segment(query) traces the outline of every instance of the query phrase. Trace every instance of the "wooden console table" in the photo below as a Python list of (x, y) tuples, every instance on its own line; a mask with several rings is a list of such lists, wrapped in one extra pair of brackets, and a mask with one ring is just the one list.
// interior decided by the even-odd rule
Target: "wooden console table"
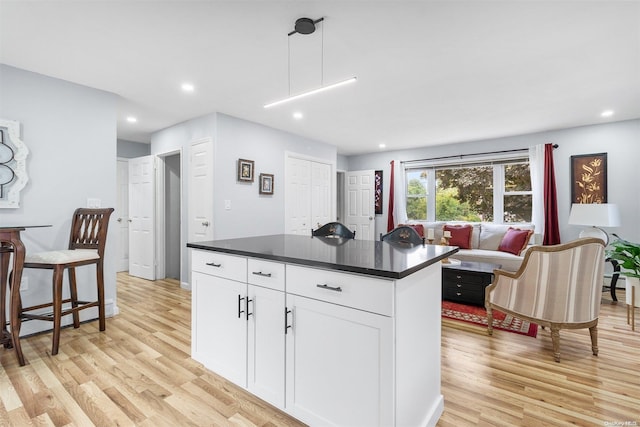
[[(20, 237), (20, 232), (27, 228), (42, 227), (48, 227), (51, 225), (39, 225), (37, 226), (0, 226), (0, 322), (2, 325), (2, 329), (0, 333), (0, 343), (6, 348), (14, 348), (19, 362), (20, 366), (24, 366), (25, 362), (20, 343), (19, 337), (21, 321), (19, 316), (20, 298), (20, 286), (25, 255), (25, 248)], [(10, 291), (10, 297), (9, 320), (7, 323), (6, 302), (8, 284)], [(9, 269), (10, 259), (13, 254), (11, 281), (9, 281)], [(6, 329), (8, 324), (11, 330)]]

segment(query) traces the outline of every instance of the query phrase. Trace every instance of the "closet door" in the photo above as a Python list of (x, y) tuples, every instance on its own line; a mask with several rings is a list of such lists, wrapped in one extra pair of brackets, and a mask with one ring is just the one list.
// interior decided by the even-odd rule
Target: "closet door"
[(310, 235), (312, 227), (310, 212), (311, 198), (311, 161), (289, 157), (287, 158), (286, 171), (285, 216), (285, 233), (290, 234), (295, 234)]
[(311, 230), (335, 219), (334, 213), (335, 207), (333, 199), (334, 195), (331, 164), (292, 157), (288, 157), (286, 161), (285, 174), (285, 233), (290, 234), (311, 235)]
[(331, 168), (329, 164), (311, 162), (311, 213), (312, 228), (316, 229), (320, 226), (332, 221), (331, 209), (332, 207), (331, 174)]

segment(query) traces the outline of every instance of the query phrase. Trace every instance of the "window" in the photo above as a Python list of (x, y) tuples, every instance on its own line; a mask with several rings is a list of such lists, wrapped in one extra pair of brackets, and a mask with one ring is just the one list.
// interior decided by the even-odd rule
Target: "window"
[(532, 192), (529, 165), (528, 161), (525, 163), (519, 163), (503, 165), (504, 180), (503, 195), (503, 222), (508, 223), (527, 222), (531, 222), (532, 218)]
[(475, 163), (450, 165), (443, 164), (412, 168), (408, 167), (406, 171), (407, 217), (412, 220), (447, 221), (457, 220), (464, 221), (481, 221), (511, 223), (530, 222), (532, 218), (532, 194), (528, 159), (521, 158), (501, 159)]

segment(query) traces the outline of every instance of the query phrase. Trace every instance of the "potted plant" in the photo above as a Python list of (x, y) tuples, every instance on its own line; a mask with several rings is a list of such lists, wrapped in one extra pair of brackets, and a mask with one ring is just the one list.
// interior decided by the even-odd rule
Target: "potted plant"
[[(617, 234), (612, 234), (617, 238), (609, 246), (606, 251), (606, 256), (612, 260), (616, 260), (621, 268), (622, 272), (626, 278), (626, 303), (633, 306), (640, 306), (640, 244), (631, 242), (620, 238)], [(632, 301), (631, 290), (631, 286), (636, 289), (635, 301)]]

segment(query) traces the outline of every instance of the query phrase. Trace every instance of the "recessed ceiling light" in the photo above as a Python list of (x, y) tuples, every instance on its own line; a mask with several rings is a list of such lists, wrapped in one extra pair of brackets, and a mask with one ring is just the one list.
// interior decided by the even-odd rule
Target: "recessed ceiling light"
[(132, 116), (129, 116), (126, 118), (127, 122), (131, 123), (135, 123), (137, 122), (137, 118)]
[(601, 113), (602, 118), (603, 117), (609, 117), (613, 116), (614, 112), (613, 110), (606, 110)]
[(382, 149), (386, 148), (386, 144), (382, 143), (380, 143), (379, 146), (380, 149)]
[(304, 117), (303, 113), (299, 112), (294, 112), (293, 114), (293, 118), (297, 120), (299, 120), (303, 118)]
[(190, 83), (183, 83), (181, 86), (182, 90), (186, 92), (193, 92), (195, 89), (194, 85)]

